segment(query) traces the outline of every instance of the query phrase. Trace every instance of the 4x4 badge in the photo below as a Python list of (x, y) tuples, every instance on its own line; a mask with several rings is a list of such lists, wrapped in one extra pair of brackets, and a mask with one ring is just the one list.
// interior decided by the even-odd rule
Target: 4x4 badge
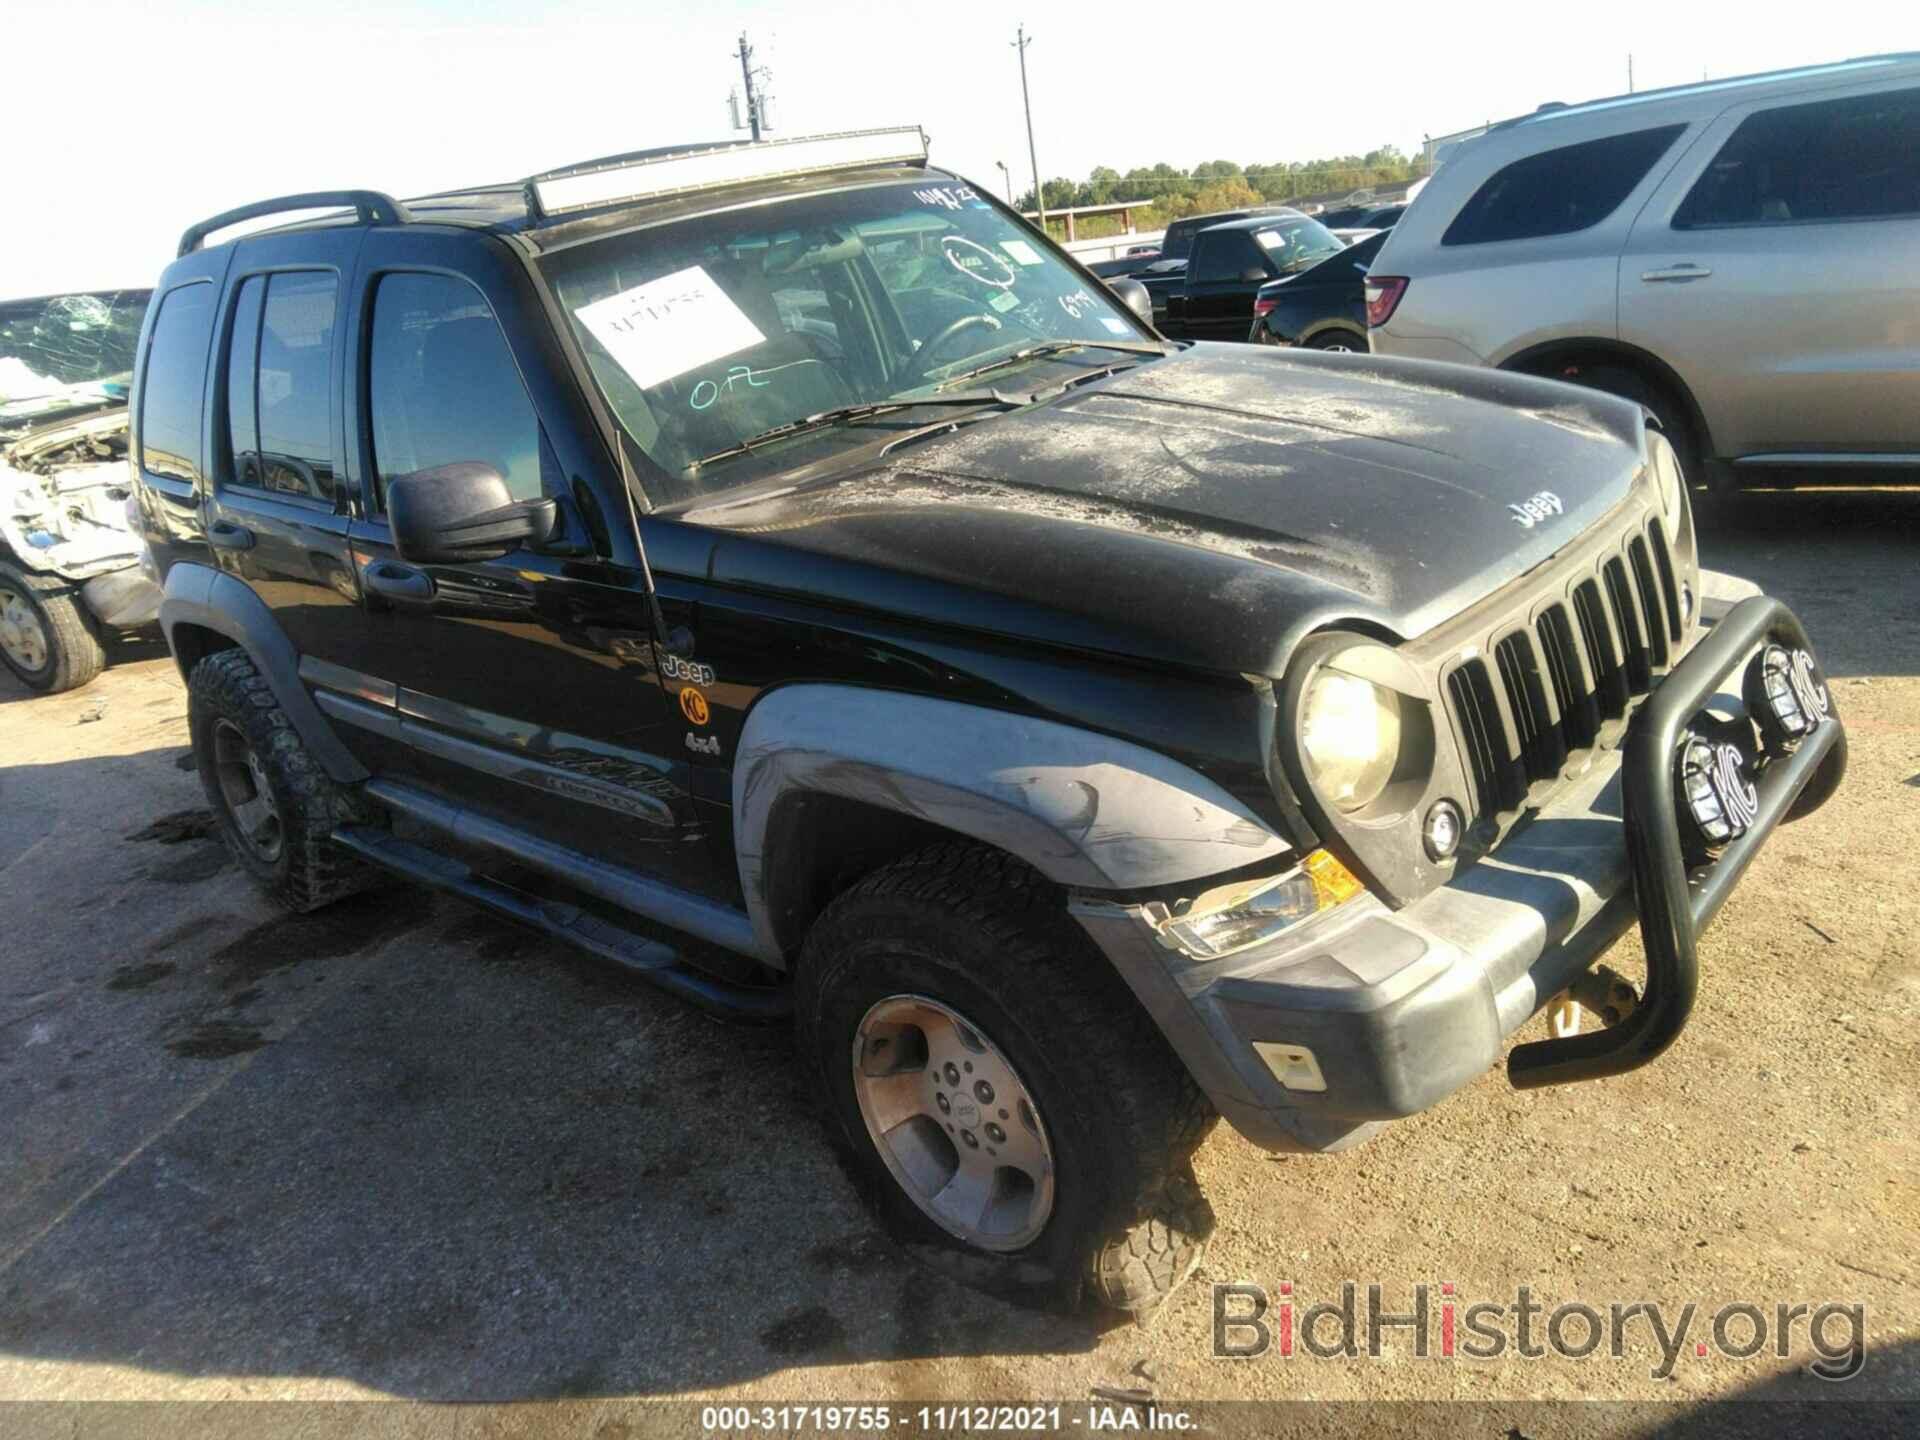
[(1564, 504), (1554, 492), (1541, 491), (1521, 502), (1509, 505), (1508, 509), (1515, 520), (1523, 528), (1529, 529), (1549, 518), (1564, 514)]

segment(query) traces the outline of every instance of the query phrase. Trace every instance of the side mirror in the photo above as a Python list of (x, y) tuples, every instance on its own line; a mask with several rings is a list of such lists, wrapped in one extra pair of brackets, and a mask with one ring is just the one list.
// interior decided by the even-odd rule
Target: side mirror
[(515, 502), (500, 472), (484, 462), (464, 461), (421, 470), (388, 481), (386, 499), (389, 522), (398, 556), (409, 563), (468, 563), (498, 558), (525, 544), (540, 545), (552, 539), (559, 528), (559, 506), (551, 497)]
[(1118, 277), (1108, 282), (1109, 290), (1137, 317), (1150, 326), (1154, 324), (1154, 313), (1151, 293), (1143, 283), (1130, 277)]

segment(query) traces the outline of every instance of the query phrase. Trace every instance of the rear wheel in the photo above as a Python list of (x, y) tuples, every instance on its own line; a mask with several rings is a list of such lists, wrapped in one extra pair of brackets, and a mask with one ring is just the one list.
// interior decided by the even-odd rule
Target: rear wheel
[(76, 689), (94, 680), (105, 668), (105, 652), (83, 612), (73, 584), (58, 577), (36, 574), (0, 561), (0, 661), (29, 688), (50, 694)]
[(800, 1052), (824, 1108), (896, 1236), (957, 1277), (1014, 1298), (1076, 1308), (1090, 1301), (1135, 1313), (1155, 1308), (1193, 1271), (1212, 1228), (1212, 1215), (1192, 1176), (1190, 1157), (1213, 1123), (1212, 1108), (1115, 972), (1065, 912), (1060, 893), (1018, 862), (982, 847), (957, 842), (924, 851), (870, 875), (838, 898), (811, 931), (795, 975)]
[(188, 716), (192, 746), (202, 783), (220, 832), (234, 858), (276, 901), (299, 913), (315, 910), (373, 884), (379, 877), (330, 841), (336, 826), (366, 821), (360, 802), (321, 771), (245, 650), (227, 649), (200, 660), (190, 676)]
[(1323, 331), (1308, 342), (1309, 348), (1338, 353), (1369, 353), (1369, 346), (1363, 338), (1350, 331), (1339, 329)]

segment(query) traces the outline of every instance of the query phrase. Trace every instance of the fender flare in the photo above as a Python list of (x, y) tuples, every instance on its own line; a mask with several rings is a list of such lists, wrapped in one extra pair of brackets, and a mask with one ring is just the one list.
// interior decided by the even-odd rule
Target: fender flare
[(325, 720), (298, 676), (299, 654), (265, 602), (249, 586), (231, 576), (199, 563), (179, 562), (169, 568), (159, 611), (160, 624), (184, 679), (190, 679), (191, 664), (174, 638), (177, 626), (197, 626), (224, 636), (244, 649), (260, 671), (306, 747), (332, 780), (348, 785), (369, 779), (369, 772), (356, 761)]
[(743, 897), (763, 954), (782, 953), (768, 896), (766, 842), (780, 801), (807, 792), (832, 794), (908, 815), (1012, 853), (1061, 886), (1117, 893), (1211, 876), (1291, 852), (1291, 845), (1215, 782), (1162, 754), (1117, 738), (1038, 718), (925, 696), (825, 683), (799, 683), (770, 691), (750, 711), (738, 742), (732, 780), (734, 833)]

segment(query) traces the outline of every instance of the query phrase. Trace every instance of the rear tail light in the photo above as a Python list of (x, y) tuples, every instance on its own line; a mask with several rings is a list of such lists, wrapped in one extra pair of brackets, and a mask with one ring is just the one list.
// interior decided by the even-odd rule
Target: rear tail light
[(1369, 275), (1364, 284), (1369, 328), (1378, 328), (1388, 323), (1409, 284), (1408, 278)]
[(1270, 297), (1256, 296), (1253, 306), (1253, 312), (1256, 318), (1264, 316), (1271, 312), (1277, 304), (1277, 297)]

